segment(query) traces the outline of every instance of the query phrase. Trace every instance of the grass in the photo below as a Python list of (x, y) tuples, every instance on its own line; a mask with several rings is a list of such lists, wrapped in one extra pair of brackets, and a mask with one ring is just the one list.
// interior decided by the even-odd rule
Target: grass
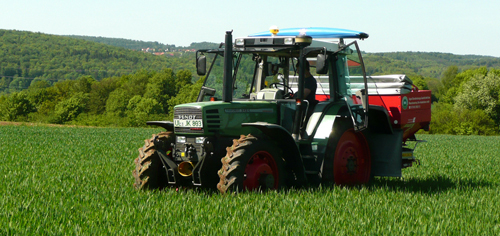
[(352, 188), (328, 186), (312, 189), (293, 189), (281, 192), (230, 194), (224, 195), (202, 191), (182, 190), (178, 192), (172, 189), (160, 192), (136, 191), (132, 185), (133, 160), (144, 140), (160, 129), (118, 128), (48, 127), (38, 126), (0, 126), (0, 174), (3, 179), (0, 190), (0, 235), (135, 235), (139, 234), (192, 235), (368, 235), (500, 235), (500, 172), (498, 168), (500, 149), (500, 137), (432, 135), (419, 135), (418, 138), (429, 140), (417, 148), (417, 155), (421, 161), (421, 165), (403, 170), (403, 178), (376, 178), (370, 185)]

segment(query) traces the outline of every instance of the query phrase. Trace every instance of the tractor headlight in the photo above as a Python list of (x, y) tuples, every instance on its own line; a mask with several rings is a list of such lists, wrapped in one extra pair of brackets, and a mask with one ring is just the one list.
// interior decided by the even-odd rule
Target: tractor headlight
[(186, 137), (184, 136), (176, 136), (176, 142), (179, 143), (185, 143), (186, 141)]
[(206, 137), (196, 137), (195, 139), (195, 143), (200, 144), (202, 144), (204, 142), (205, 138)]
[(292, 38), (285, 38), (284, 40), (284, 44), (287, 45), (293, 45), (294, 41), (294, 39)]
[(236, 46), (244, 46), (244, 39), (242, 38), (237, 38), (235, 41)]

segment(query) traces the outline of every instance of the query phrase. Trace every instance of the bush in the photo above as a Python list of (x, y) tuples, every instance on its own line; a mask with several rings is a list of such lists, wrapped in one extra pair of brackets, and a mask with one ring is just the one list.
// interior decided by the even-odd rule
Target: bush
[(454, 105), (443, 103), (436, 103), (433, 110), (431, 128), (430, 133), (435, 134), (444, 134), (467, 135), (494, 135), (498, 132), (498, 128), (493, 120), (482, 110), (471, 110), (464, 108), (454, 108)]
[(13, 121), (25, 120), (28, 114), (35, 111), (35, 106), (30, 101), (26, 93), (21, 92), (19, 93), (13, 93), (7, 96), (2, 96), (2, 99), (0, 99), (0, 117), (2, 120)]
[(130, 99), (129, 103), (127, 107), (127, 116), (129, 120), (129, 126), (145, 126), (147, 121), (152, 120), (156, 120), (161, 117), (163, 110), (162, 106), (155, 99), (151, 98), (145, 98), (137, 95)]
[(58, 103), (55, 108), (55, 116), (53, 122), (61, 124), (75, 119), (80, 113), (84, 112), (90, 95), (80, 92), (75, 94), (71, 97)]
[(66, 123), (69, 124), (83, 126), (106, 127), (125, 127), (128, 125), (128, 121), (126, 118), (122, 117), (112, 114), (96, 114), (82, 113), (73, 120)]
[(128, 102), (131, 98), (129, 93), (127, 93), (124, 89), (118, 88), (109, 94), (109, 96), (106, 102), (106, 113), (112, 114), (116, 114), (116, 115), (124, 118), (127, 107)]
[(456, 107), (464, 109), (477, 110), (481, 110), (499, 124), (500, 124), (500, 77), (493, 73), (488, 73), (487, 75), (477, 74), (462, 84), (456, 97), (454, 98)]

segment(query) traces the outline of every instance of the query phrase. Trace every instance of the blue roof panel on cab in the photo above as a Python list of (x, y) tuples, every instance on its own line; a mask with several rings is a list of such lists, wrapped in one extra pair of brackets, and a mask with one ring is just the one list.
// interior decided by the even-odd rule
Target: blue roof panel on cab
[[(297, 36), (304, 35), (309, 36), (313, 38), (354, 38), (363, 39), (368, 38), (368, 34), (363, 32), (344, 29), (333, 28), (321, 27), (307, 27), (303, 28), (290, 28), (280, 29), (276, 36)], [(274, 35), (269, 31), (266, 31), (258, 33), (249, 35), (249, 37), (266, 37)]]

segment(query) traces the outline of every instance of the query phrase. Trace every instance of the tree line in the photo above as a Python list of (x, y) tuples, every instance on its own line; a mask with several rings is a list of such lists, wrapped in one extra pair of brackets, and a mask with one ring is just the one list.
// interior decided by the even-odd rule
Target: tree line
[[(57, 82), (52, 85), (45, 81), (37, 81), (30, 85), (28, 89), (0, 96), (0, 120), (82, 125), (97, 126), (144, 126), (147, 120), (173, 120), (173, 106), (195, 101), (203, 82), (203, 78), (193, 82), (192, 72), (186, 69), (175, 72), (170, 68), (157, 72), (153, 71), (141, 70), (133, 74), (106, 78), (98, 81), (89, 76), (83, 76), (76, 80), (69, 80)], [(500, 119), (500, 69), (488, 69), (484, 67), (461, 71), (455, 66), (451, 66), (444, 72), (443, 79), (432, 85), (433, 101), (431, 129), (429, 133), (469, 135), (499, 135)], [(428, 80), (417, 76), (412, 82), (420, 89), (427, 90), (435, 80)]]
[[(128, 49), (149, 46), (167, 47), (176, 45), (167, 45), (156, 42), (147, 42), (131, 40), (83, 36), (60, 36), (12, 30), (0, 30), (0, 95), (27, 89), (32, 83), (43, 80), (52, 84), (58, 81), (67, 80), (74, 80), (82, 76), (90, 76), (98, 81), (108, 77), (119, 76), (134, 73), (141, 69), (153, 71), (159, 71), (166, 67), (176, 70), (187, 69), (196, 74), (193, 61), (194, 57), (193, 53), (177, 53), (173, 56), (157, 56)], [(412, 78), (422, 78), (435, 81), (429, 82), (432, 90), (448, 66), (456, 66), (461, 71), (482, 67), (493, 68), (500, 68), (500, 58), (469, 55), (456, 55), (444, 53), (397, 52), (393, 53), (363, 53), (368, 75), (395, 74), (406, 74)], [(193, 49), (210, 48), (217, 48), (219, 44), (203, 42), (201, 43), (193, 43), (188, 47)], [(195, 74), (194, 79), (200, 79)]]
[[(459, 71), (457, 66), (450, 66), (444, 73), (440, 83), (434, 85), (432, 92), (436, 100), (433, 104), (431, 127), (431, 133), (455, 134), (464, 135), (495, 135), (499, 134), (500, 122), (500, 69), (490, 69), (483, 67), (463, 71)], [(423, 88), (428, 90), (429, 86)]]
[[(172, 118), (174, 105), (195, 101), (203, 79), (195, 75), (194, 54), (174, 57), (161, 57), (98, 43), (66, 37), (19, 31), (0, 30), (0, 120), (100, 126), (143, 126), (147, 120), (167, 120)], [(431, 133), (492, 135), (499, 134), (500, 120), (500, 69), (500, 58), (477, 56), (461, 56), (439, 53), (400, 52), (402, 53), (365, 53), (364, 57), (368, 75), (389, 74), (407, 74), (418, 88), (432, 90), (432, 114)], [(208, 46), (202, 43), (196, 46)]]
[(98, 81), (89, 76), (83, 76), (76, 80), (69, 80), (57, 82), (52, 86), (45, 81), (38, 81), (32, 84), (28, 89), (6, 95), (0, 96), (0, 120), (82, 125), (95, 126), (110, 126), (125, 127), (144, 126), (147, 120), (171, 120), (173, 115), (173, 107), (178, 104), (190, 102), (195, 100), (204, 79), (199, 79), (196, 83), (192, 83), (192, 73), (188, 70), (180, 70), (176, 73), (171, 69), (165, 69), (159, 72), (143, 70), (133, 74), (116, 77), (111, 77)]
[(419, 76), (420, 77), (440, 79), (441, 77), (448, 67), (452, 66), (456, 66), (460, 72), (471, 69), (476, 69), (480, 67), (495, 68), (500, 68), (500, 58), (487, 56), (467, 55), (456, 55), (448, 53), (426, 52), (392, 52), (390, 53), (365, 53), (363, 56), (366, 66), (367, 74), (374, 75), (378, 75), (399, 73), (406, 74), (411, 77)]
[(121, 47), (133, 50), (140, 51), (143, 49), (148, 48), (153, 49), (158, 52), (163, 51), (173, 51), (185, 49), (214, 49), (219, 47), (219, 44), (207, 42), (194, 42), (187, 46), (177, 46), (174, 44), (165, 44), (157, 42), (148, 42), (137, 40), (124, 39), (118, 38), (112, 38), (89, 36), (67, 35), (68, 37), (90, 41), (109, 45), (114, 46)]

